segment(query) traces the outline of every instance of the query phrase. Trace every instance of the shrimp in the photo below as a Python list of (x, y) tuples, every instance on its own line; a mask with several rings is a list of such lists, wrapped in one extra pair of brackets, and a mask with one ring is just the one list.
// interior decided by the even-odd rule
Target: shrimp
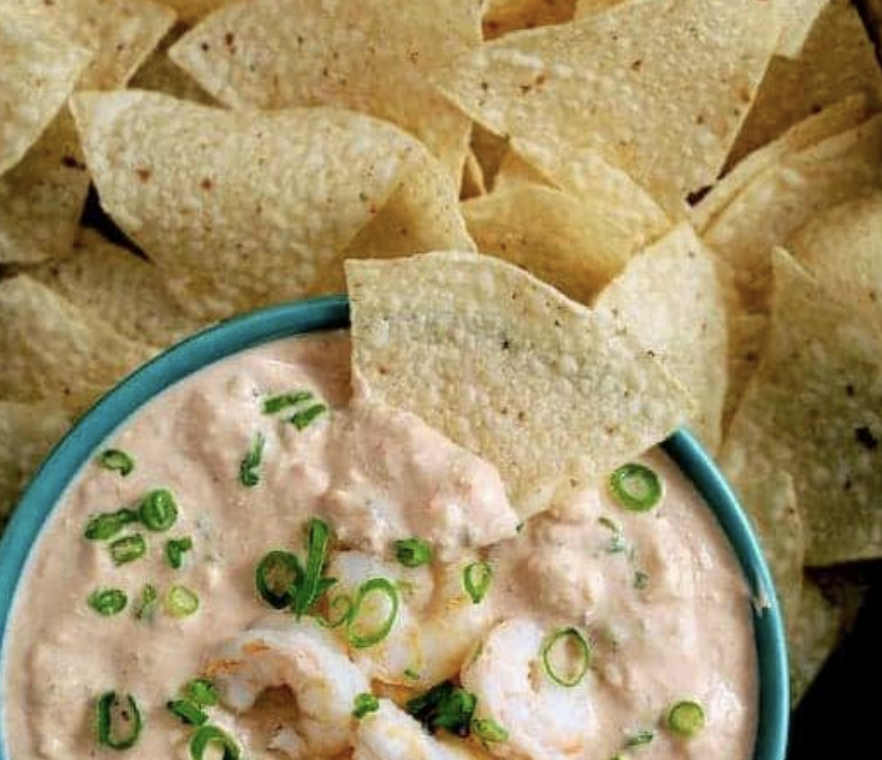
[(428, 734), (419, 723), (389, 700), (382, 699), (378, 710), (362, 718), (356, 733), (353, 760), (476, 760), (484, 755), (473, 744), (459, 739), (443, 740)]
[(503, 757), (527, 758), (531, 760), (568, 760), (585, 756), (590, 741), (598, 727), (591, 700), (589, 673), (578, 685), (567, 688), (554, 683), (542, 669), (540, 653), (547, 633), (534, 619), (510, 619), (497, 625), (484, 640), (473, 659), (462, 669), (461, 678), (463, 686), (477, 697), (476, 717), (491, 719), (508, 732), (508, 740), (491, 743), (488, 747), (493, 753)]
[(244, 632), (228, 641), (206, 668), (206, 674), (217, 684), (223, 704), (240, 714), (252, 708), (263, 691), (276, 687), (288, 687), (292, 692), (297, 709), (295, 725), (284, 730), (288, 757), (334, 756), (350, 749), (355, 723), (352, 713), (356, 695), (371, 690), (366, 677), (352, 662), (332, 635), (309, 620), (300, 624), (286, 619), (283, 625), (272, 623)]
[[(398, 614), (388, 636), (371, 647), (352, 650), (353, 658), (371, 677), (388, 684), (425, 688), (456, 675), (475, 642), (494, 622), (493, 607), (487, 602), (475, 605), (464, 590), (462, 578), (463, 570), (471, 560), (467, 558), (451, 564), (436, 564), (412, 569), (359, 552), (339, 552), (329, 565), (328, 574), (338, 579), (331, 591), (331, 600), (342, 593), (353, 599), (361, 583), (376, 577), (386, 578), (398, 586), (400, 601)], [(359, 620), (385, 619), (388, 608), (360, 610)]]

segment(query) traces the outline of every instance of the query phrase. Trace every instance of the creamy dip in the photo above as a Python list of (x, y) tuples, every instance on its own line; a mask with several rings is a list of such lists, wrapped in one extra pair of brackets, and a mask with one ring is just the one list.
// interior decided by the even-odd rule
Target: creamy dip
[[(757, 700), (757, 678), (749, 593), (725, 537), (697, 493), (664, 454), (652, 451), (643, 460), (664, 482), (663, 500), (649, 512), (628, 511), (601, 486), (520, 525), (496, 469), (410, 415), (350, 392), (348, 335), (333, 333), (272, 343), (219, 362), (181, 382), (140, 410), (106, 445), (130, 455), (135, 467), (127, 476), (93, 462), (85, 467), (63, 498), (35, 548), (12, 612), (3, 678), (5, 728), (11, 760), (125, 757), (135, 760), (190, 757), (188, 742), (195, 731), (165, 707), (197, 675), (215, 680), (222, 703), (205, 710), (242, 748), (246, 758), (354, 757), (358, 760), (440, 760), (494, 755), (532, 760), (609, 760), (615, 756), (747, 760), (753, 749)], [(395, 589), (399, 606), (387, 636), (372, 646), (355, 647), (348, 624), (332, 630), (267, 606), (255, 589), (255, 567), (270, 550), (284, 549), (306, 560), (304, 526), (317, 516), (335, 533), (325, 574), (337, 580), (321, 601), (329, 619), (356, 597), (364, 581), (381, 578)], [(478, 696), (475, 717), (506, 731), (483, 744), (441, 732), (432, 737), (397, 707), (447, 678)], [(130, 523), (109, 541), (86, 540), (83, 529), (94, 515), (137, 505), (147, 492), (167, 488), (178, 504), (177, 522), (163, 533)], [(99, 745), (95, 736), (96, 699), (111, 690), (135, 696), (145, 722), (135, 745), (121, 753)], [(556, 631), (576, 629), (590, 649), (589, 667), (573, 687), (553, 681), (583, 655), (565, 640), (544, 661), (541, 653)], [(679, 737), (667, 724), (669, 709), (683, 700), (701, 705), (705, 727), (690, 738)], [(396, 558), (395, 541), (419, 537), (434, 550), (432, 563), (409, 568)], [(109, 542), (137, 532), (147, 542), (145, 556), (117, 566), (110, 556)], [(96, 589), (122, 589), (128, 605), (116, 615), (100, 616), (87, 601)], [(166, 596), (172, 586), (183, 586), (199, 600), (195, 613), (176, 618)], [(462, 583), (465, 571), (493, 570), (485, 595), (476, 602)], [(306, 391), (313, 395), (305, 404), (266, 414), (266, 399)], [(381, 698), (378, 709), (357, 720), (351, 716), (354, 695), (368, 690)], [(136, 615), (146, 583), (158, 590), (158, 602), (140, 618)], [(364, 620), (388, 618), (390, 602), (377, 594)], [(178, 569), (171, 566), (165, 544), (189, 538)], [(328, 408), (291, 424), (292, 411), (320, 405)], [(247, 660), (248, 674), (235, 670)]]

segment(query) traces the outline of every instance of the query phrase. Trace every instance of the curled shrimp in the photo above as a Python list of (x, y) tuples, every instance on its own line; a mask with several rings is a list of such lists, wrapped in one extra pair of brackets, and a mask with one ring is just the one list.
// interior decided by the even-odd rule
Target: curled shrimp
[[(387, 637), (370, 647), (352, 649), (352, 657), (369, 676), (388, 684), (424, 688), (455, 676), (474, 644), (494, 622), (494, 614), (490, 603), (474, 604), (463, 587), (463, 571), (472, 559), (467, 557), (450, 564), (437, 563), (412, 569), (359, 552), (339, 552), (329, 565), (328, 574), (338, 579), (330, 594), (332, 603), (341, 594), (354, 598), (360, 585), (373, 578), (383, 577), (397, 586), (400, 603), (397, 614)], [(372, 620), (383, 620), (389, 613), (384, 599), (377, 597), (374, 608), (358, 610), (359, 622), (371, 626)]]
[(427, 733), (419, 723), (389, 700), (382, 699), (376, 712), (368, 714), (361, 721), (356, 734), (353, 760), (474, 760), (484, 755), (473, 744), (459, 739), (441, 739)]
[(490, 751), (502, 757), (526, 758), (530, 760), (570, 760), (586, 756), (590, 741), (596, 730), (596, 722), (592, 705), (588, 675), (573, 687), (565, 687), (555, 682), (544, 672), (541, 653), (548, 631), (531, 619), (512, 619), (499, 624), (486, 636), (473, 658), (461, 671), (462, 686), (477, 696), (476, 718), (490, 718), (507, 732), (507, 739), (489, 744)]
[(218, 687), (223, 704), (239, 714), (249, 710), (265, 690), (280, 687), (289, 687), (297, 707), (293, 726), (284, 728), (286, 755), (290, 757), (331, 757), (350, 749), (355, 725), (352, 714), (355, 696), (370, 690), (367, 679), (348, 657), (334, 637), (314, 623), (286, 620), (284, 625), (271, 623), (239, 634), (226, 643), (215, 658), (207, 664), (206, 673)]

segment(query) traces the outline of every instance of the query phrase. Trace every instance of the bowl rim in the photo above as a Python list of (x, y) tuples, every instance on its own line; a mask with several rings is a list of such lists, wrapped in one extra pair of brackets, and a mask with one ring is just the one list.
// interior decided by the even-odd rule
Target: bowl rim
[[(288, 336), (349, 327), (349, 300), (344, 294), (271, 306), (221, 322), (168, 349), (127, 377), (89, 409), (57, 444), (30, 481), (0, 541), (0, 695), (4, 677), (9, 621), (15, 602), (15, 594), (32, 549), (70, 482), (96, 449), (138, 409), (169, 386), (212, 363), (249, 348)], [(663, 448), (694, 485), (716, 517), (735, 552), (753, 596), (753, 617), (759, 673), (759, 704), (757, 714), (757, 731), (753, 760), (784, 760), (789, 719), (789, 685), (786, 647), (780, 610), (771, 575), (749, 521), (734, 493), (708, 453), (686, 429), (679, 430), (663, 443)], [(0, 760), (13, 760), (8, 753), (5, 732), (4, 704), (0, 697)]]

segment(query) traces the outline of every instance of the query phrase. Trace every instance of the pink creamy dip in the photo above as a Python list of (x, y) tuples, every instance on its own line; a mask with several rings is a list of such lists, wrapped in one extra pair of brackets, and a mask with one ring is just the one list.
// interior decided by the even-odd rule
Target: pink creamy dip
[[(603, 489), (587, 491), (520, 527), (496, 468), (450, 442), (415, 416), (362, 399), (350, 399), (349, 340), (344, 332), (271, 343), (215, 364), (171, 388), (129, 420), (107, 444), (130, 453), (137, 465), (128, 478), (90, 463), (73, 483), (40, 539), (17, 596), (4, 671), (3, 696), (10, 760), (122, 757), (140, 760), (189, 757), (186, 743), (193, 732), (165, 709), (184, 683), (200, 674), (226, 641), (272, 616), (275, 626), (297, 625), (288, 613), (269, 610), (254, 590), (254, 567), (270, 549), (285, 549), (304, 557), (303, 525), (320, 515), (335, 531), (335, 573), (375, 561), (404, 590), (398, 625), (417, 632), (447, 623), (456, 629), (435, 639), (467, 638), (461, 665), (471, 663), (496, 625), (512, 619), (530, 620), (543, 631), (574, 624), (587, 633), (592, 647), (591, 668), (577, 691), (556, 694), (548, 704), (530, 703), (549, 690), (546, 682), (521, 705), (513, 694), (511, 741), (492, 748), (498, 756), (530, 759), (610, 760), (639, 732), (653, 731), (653, 741), (627, 750), (628, 757), (749, 760), (755, 735), (757, 679), (749, 594), (723, 533), (691, 485), (663, 454), (654, 451), (643, 459), (665, 482), (665, 499), (650, 514), (625, 511)], [(135, 527), (149, 542), (145, 558), (116, 567), (103, 542), (85, 540), (82, 532), (90, 516), (134, 504), (155, 487), (173, 491), (181, 513), (167, 534)], [(222, 706), (212, 709), (212, 721), (225, 727), (243, 747), (243, 757), (295, 758), (297, 751), (269, 748), (274, 730), (297, 712), (296, 695), (259, 702), (244, 716)], [(137, 695), (146, 722), (136, 746), (121, 753), (97, 746), (94, 723), (95, 699), (109, 690)], [(381, 667), (371, 663), (397, 647), (395, 627), (384, 646), (348, 653), (379, 694), (394, 695), (400, 703), (428, 687), (425, 673), (459, 671), (461, 662), (425, 664), (409, 690), (401, 673), (383, 674), (396, 663), (394, 651)], [(432, 587), (458, 586), (462, 566), (480, 557), (490, 561), (494, 579), (478, 613), (460, 626), (455, 608), (463, 599), (432, 605)], [(530, 725), (516, 715), (553, 708), (586, 720), (583, 741), (559, 751), (551, 745), (531, 753)], [(331, 408), (302, 431), (285, 421), (286, 414), (262, 414), (264, 398), (307, 388)], [(688, 741), (674, 736), (662, 724), (666, 708), (684, 698), (702, 703), (707, 727)], [(418, 536), (435, 549), (433, 567), (410, 570), (394, 562), (393, 540)], [(199, 595), (199, 611), (179, 619), (163, 612), (162, 592), (181, 583)], [(86, 602), (93, 590), (113, 587), (126, 591), (130, 605), (118, 615), (101, 618)], [(246, 489), (240, 481), (240, 463), (259, 432), (266, 441), (256, 487)], [(165, 540), (185, 536), (194, 541), (181, 569), (171, 569), (164, 555)], [(147, 620), (132, 613), (147, 582), (159, 588), (160, 604)], [(444, 739), (461, 745), (458, 757), (487, 755), (475, 742)], [(517, 656), (499, 658), (499, 683), (506, 683)], [(543, 679), (537, 650), (531, 669), (530, 679)], [(414, 751), (411, 760), (429, 760), (429, 754)]]

